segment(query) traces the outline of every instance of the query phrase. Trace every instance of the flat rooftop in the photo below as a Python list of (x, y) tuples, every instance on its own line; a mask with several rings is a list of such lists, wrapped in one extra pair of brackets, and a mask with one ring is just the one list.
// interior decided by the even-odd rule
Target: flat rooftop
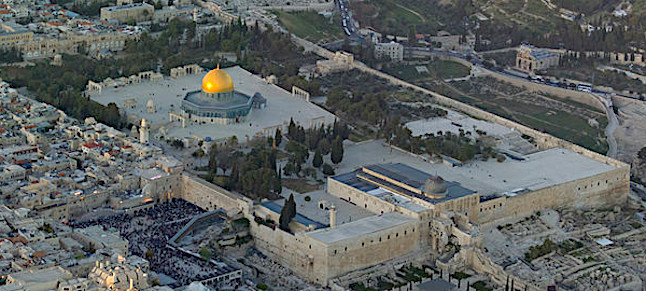
[(334, 228), (327, 228), (310, 232), (305, 234), (306, 235), (312, 238), (323, 242), (324, 243), (329, 244), (362, 236), (383, 231), (397, 226), (415, 221), (416, 220), (395, 212), (390, 212), (380, 215), (372, 216), (355, 221), (340, 225)]
[(400, 151), (391, 149), (384, 144), (383, 140), (376, 140), (354, 144), (349, 143), (345, 150), (344, 161), (336, 172), (341, 173), (351, 172), (368, 164), (387, 163), (402, 163), (424, 172), (439, 176), (448, 181), (458, 182), (464, 187), (476, 191), (482, 196), (493, 194), (500, 194), (524, 188), (528, 190), (536, 190), (607, 172), (617, 168), (578, 154), (567, 149), (555, 148), (537, 152), (523, 156), (524, 160), (516, 160), (509, 158), (501, 163), (492, 158), (485, 162), (480, 160), (471, 161), (460, 167), (450, 167), (441, 163), (434, 164)]
[(30, 269), (20, 272), (10, 274), (11, 277), (16, 281), (23, 283), (31, 284), (48, 283), (55, 280), (60, 279), (70, 278), (72, 277), (70, 273), (59, 266), (56, 266), (38, 270)]
[[(251, 97), (257, 92), (267, 99), (267, 107), (260, 109), (252, 109), (246, 122), (226, 125), (216, 124), (187, 124), (186, 128), (181, 128), (181, 122), (169, 123), (169, 111), (180, 112), (181, 102), (187, 93), (201, 88), (201, 82), (204, 74), (188, 75), (175, 79), (165, 76), (164, 80), (156, 82), (143, 81), (137, 84), (133, 84), (115, 88), (103, 88), (101, 95), (96, 92), (91, 93), (91, 99), (101, 104), (106, 105), (111, 102), (115, 102), (119, 108), (124, 109), (129, 116), (134, 115), (140, 118), (145, 118), (151, 125), (153, 132), (162, 125), (168, 129), (168, 136), (178, 138), (190, 137), (196, 135), (203, 138), (210, 137), (215, 140), (236, 136), (238, 140), (243, 141), (254, 136), (265, 128), (280, 125), (288, 126), (290, 118), (307, 129), (314, 118), (317, 126), (321, 123), (332, 124), (336, 118), (333, 114), (299, 97), (295, 97), (289, 92), (275, 85), (269, 84), (259, 77), (239, 67), (239, 66), (223, 69), (232, 77), (235, 90)], [(148, 113), (146, 105), (151, 98), (156, 107), (156, 113)], [(126, 100), (134, 101), (135, 107), (130, 109), (124, 105)]]
[(113, 11), (126, 10), (134, 10), (148, 8), (153, 8), (153, 6), (147, 3), (135, 3), (131, 4), (116, 6), (102, 7), (101, 10)]
[[(324, 207), (334, 205), (337, 211), (336, 219), (337, 225), (346, 223), (375, 215), (362, 206), (358, 206), (351, 202), (346, 201), (330, 194), (325, 190), (319, 190), (302, 194), (294, 192), (284, 187), (281, 196), (288, 200), (289, 195), (293, 193), (297, 207), (296, 208), (298, 213), (303, 215), (326, 226), (329, 225), (329, 211)], [(285, 200), (278, 200), (274, 202), (282, 206)], [(310, 201), (306, 201), (304, 197), (310, 197)], [(324, 208), (320, 208), (321, 204), (323, 204)]]
[[(402, 206), (410, 205), (408, 209), (418, 212), (424, 210), (413, 203), (412, 204), (404, 203), (411, 199), (402, 200), (407, 196), (416, 197), (431, 203), (438, 203), (470, 195), (475, 192), (460, 185), (460, 183), (451, 181), (444, 181), (447, 187), (446, 196), (441, 198), (433, 198), (413, 192), (376, 177), (369, 177), (360, 169), (352, 172), (338, 175), (331, 178), (362, 191), (366, 192), (383, 200), (388, 200), (392, 198), (402, 202)], [(410, 166), (400, 163), (389, 163), (366, 166), (365, 168), (396, 181), (400, 182), (418, 189), (422, 188), (426, 180), (430, 178), (430, 174)], [(366, 177), (375, 183), (365, 181)], [(382, 185), (390, 190), (383, 188), (376, 184)]]

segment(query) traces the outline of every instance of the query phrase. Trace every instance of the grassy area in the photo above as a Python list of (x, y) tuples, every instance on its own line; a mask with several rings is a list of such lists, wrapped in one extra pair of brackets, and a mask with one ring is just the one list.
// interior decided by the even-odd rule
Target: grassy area
[(477, 281), (470, 286), (473, 288), (475, 288), (476, 291), (491, 291), (494, 289), (487, 287), (487, 284), (483, 281)]
[(600, 130), (589, 125), (586, 119), (568, 112), (545, 108), (528, 104), (506, 100), (504, 105), (508, 108), (513, 108), (514, 111), (521, 114), (513, 114), (519, 122), (538, 130), (550, 133), (555, 136), (575, 143), (597, 152), (604, 153), (608, 151), (608, 144), (602, 138)]
[(300, 37), (314, 42), (335, 40), (343, 37), (343, 32), (336, 18), (333, 21), (314, 11), (293, 12), (277, 11), (272, 12), (278, 16), (278, 21), (289, 31)]
[(302, 194), (307, 193), (318, 190), (320, 185), (317, 183), (313, 184), (308, 180), (304, 179), (290, 178), (282, 178), (281, 182), (283, 186), (287, 188)]
[(389, 0), (372, 0), (363, 2), (352, 2), (351, 7), (355, 17), (363, 26), (369, 26), (374, 27), (380, 31), (393, 34), (402, 35), (406, 35), (410, 25), (419, 26), (427, 21), (424, 18), (412, 12), (413, 11), (420, 13), (417, 9), (405, 6), (397, 1)]
[(499, 7), (505, 10), (506, 13), (512, 14), (516, 13), (520, 11), (524, 5), (524, 1), (522, 0), (496, 0), (492, 2)]
[(487, 60), (491, 59), (495, 61), (497, 66), (510, 67), (514, 66), (515, 64), (516, 57), (517, 53), (516, 51), (509, 51), (507, 52), (491, 53), (487, 53), (483, 55), (484, 59)]
[(431, 62), (426, 66), (430, 73), (418, 73), (414, 65), (401, 65), (397, 64), (383, 69), (383, 71), (399, 78), (410, 82), (415, 81), (429, 79), (444, 79), (459, 78), (467, 76), (470, 74), (470, 68), (457, 62), (442, 60), (436, 60)]
[(462, 64), (455, 62), (451, 61), (437, 60), (439, 61), (434, 61), (428, 66), (430, 71), (435, 72), (439, 78), (443, 79), (458, 78), (464, 77), (470, 75), (470, 68)]
[(540, 16), (554, 15), (554, 13), (559, 11), (549, 9), (541, 0), (528, 0), (527, 5), (526, 11), (529, 13)]

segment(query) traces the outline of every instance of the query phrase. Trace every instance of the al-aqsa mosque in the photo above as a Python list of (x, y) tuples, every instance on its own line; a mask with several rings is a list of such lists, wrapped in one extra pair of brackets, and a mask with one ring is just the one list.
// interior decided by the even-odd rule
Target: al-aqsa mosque
[(222, 124), (238, 123), (245, 121), (253, 107), (259, 109), (266, 106), (266, 99), (258, 93), (251, 96), (235, 91), (232, 78), (226, 71), (222, 70), (218, 67), (210, 71), (206, 74), (202, 80), (201, 90), (187, 93), (182, 101), (181, 108), (181, 115), (191, 122), (203, 124), (211, 123)]

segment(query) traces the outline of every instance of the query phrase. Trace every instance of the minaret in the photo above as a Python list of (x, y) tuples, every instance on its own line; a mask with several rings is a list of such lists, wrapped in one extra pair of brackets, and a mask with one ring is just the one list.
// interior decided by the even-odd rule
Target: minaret
[(334, 228), (336, 225), (336, 215), (337, 211), (334, 205), (332, 205), (329, 209), (329, 213), (330, 217), (329, 218), (329, 222), (330, 228)]
[(149, 132), (150, 130), (149, 125), (146, 124), (146, 120), (144, 119), (142, 119), (141, 124), (141, 126), (139, 130), (139, 139), (140, 143), (147, 144), (149, 141)]

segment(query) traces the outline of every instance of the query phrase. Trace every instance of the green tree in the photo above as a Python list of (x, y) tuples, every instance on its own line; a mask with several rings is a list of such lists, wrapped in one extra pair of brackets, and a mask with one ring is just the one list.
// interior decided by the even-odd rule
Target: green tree
[(208, 260), (210, 260), (212, 256), (212, 253), (207, 246), (203, 246), (200, 250), (200, 256), (205, 259)]
[(318, 168), (323, 164), (323, 160), (322, 156), (320, 152), (321, 151), (317, 149), (315, 152), (313, 159), (312, 164), (314, 167)]
[(145, 252), (145, 256), (147, 260), (151, 260), (153, 258), (154, 254), (154, 250), (153, 249), (149, 249)]
[(416, 34), (417, 36), (416, 26), (414, 25), (410, 25), (408, 31), (408, 41), (409, 45), (415, 45), (416, 43)]
[(328, 176), (336, 174), (332, 166), (326, 163), (325, 162), (322, 166), (322, 170), (324, 175)]
[(294, 199), (293, 194), (290, 194), (290, 196), (283, 206), (280, 217), (279, 218), (279, 226), (282, 230), (286, 231), (290, 231), (289, 226), (289, 224), (296, 214), (296, 205)]
[(279, 147), (282, 142), (282, 133), (280, 129), (281, 128), (278, 128), (275, 133), (274, 141), (275, 140), (276, 147)]
[(282, 192), (282, 170), (280, 169), (279, 168), (275, 183), (273, 183), (274, 185), (274, 193), (278, 193), (278, 194)]
[(338, 136), (334, 141), (332, 145), (331, 154), (331, 159), (334, 164), (337, 164), (341, 162), (343, 158), (344, 153), (342, 139)]

